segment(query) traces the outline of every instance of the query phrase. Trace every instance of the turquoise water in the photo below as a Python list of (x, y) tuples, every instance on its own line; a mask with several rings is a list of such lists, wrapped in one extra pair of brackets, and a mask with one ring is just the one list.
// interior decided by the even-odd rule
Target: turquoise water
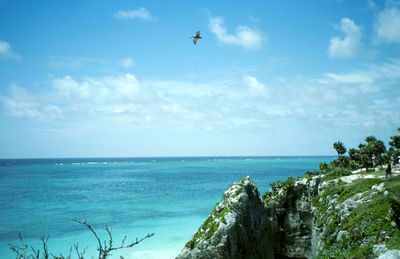
[(119, 258), (120, 254), (128, 258), (174, 258), (205, 219), (215, 204), (220, 200), (225, 189), (241, 177), (248, 176), (255, 181), (261, 193), (268, 191), (270, 182), (286, 179), (290, 176), (298, 176), (309, 170), (317, 169), (320, 162), (331, 161), (333, 157), (217, 157), (183, 158), (105, 158), (0, 160), (0, 221), (0, 258), (15, 258), (7, 243), (19, 244), (18, 233), (22, 234), (26, 243), (39, 248), (41, 235), (49, 236), (49, 250), (54, 254), (68, 255), (70, 247), (77, 242), (81, 248), (88, 246), (86, 258), (96, 257), (96, 239), (85, 227), (72, 221), (86, 219), (96, 230), (102, 238), (106, 238), (105, 225), (112, 226), (114, 243), (117, 246), (124, 235), (128, 236), (127, 241), (132, 241), (154, 231), (155, 235), (132, 248), (114, 252), (112, 258)]

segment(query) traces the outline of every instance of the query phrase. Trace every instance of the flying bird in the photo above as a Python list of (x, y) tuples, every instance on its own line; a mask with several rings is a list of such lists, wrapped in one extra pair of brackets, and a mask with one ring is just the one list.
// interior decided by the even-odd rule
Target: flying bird
[(193, 43), (196, 45), (197, 40), (202, 38), (200, 35), (200, 31), (198, 31), (195, 33), (197, 34), (192, 36), (193, 40)]

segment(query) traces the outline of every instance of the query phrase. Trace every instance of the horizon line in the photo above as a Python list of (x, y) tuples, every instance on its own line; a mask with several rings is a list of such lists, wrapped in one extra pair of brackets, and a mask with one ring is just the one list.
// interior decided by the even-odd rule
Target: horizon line
[(0, 158), (0, 160), (25, 160), (32, 159), (30, 160), (38, 159), (36, 160), (47, 159), (140, 159), (163, 158), (235, 158), (248, 157), (252, 158), (275, 157), (335, 157), (338, 155), (206, 155), (202, 156), (136, 156), (138, 157), (130, 156), (108, 156), (80, 157), (23, 157), (17, 158), (13, 157), (7, 158)]

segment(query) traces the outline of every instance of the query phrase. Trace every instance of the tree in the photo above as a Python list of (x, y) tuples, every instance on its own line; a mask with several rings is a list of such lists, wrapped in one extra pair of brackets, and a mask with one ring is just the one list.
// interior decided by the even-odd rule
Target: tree
[(362, 168), (366, 168), (366, 172), (368, 173), (368, 168), (372, 167), (373, 166), (371, 160), (370, 156), (362, 151), (361, 152), (361, 162)]
[(333, 146), (337, 153), (338, 153), (338, 157), (346, 153), (346, 149), (343, 143), (339, 141), (334, 143), (333, 142)]
[(353, 170), (358, 168), (362, 165), (361, 160), (361, 155), (360, 150), (354, 148), (350, 148), (348, 152), (350, 160), (350, 166)]
[(368, 136), (365, 138), (365, 142), (369, 143), (377, 140), (376, 137), (372, 136)]
[[(138, 244), (144, 240), (153, 236), (155, 233), (148, 234), (140, 239), (136, 238), (136, 241), (126, 244), (125, 243), (127, 236), (125, 236), (119, 246), (114, 246), (111, 231), (111, 227), (106, 226), (105, 229), (108, 233), (109, 239), (108, 241), (100, 239), (93, 226), (87, 223), (86, 220), (81, 221), (73, 219), (75, 222), (83, 225), (87, 227), (93, 234), (97, 240), (98, 244), (97, 250), (99, 251), (98, 258), (101, 259), (105, 259), (111, 255), (110, 252), (121, 249), (126, 248), (130, 248)], [(39, 259), (41, 254), (40, 248), (36, 250), (34, 247), (31, 247), (33, 254), (27, 254), (28, 245), (24, 243), (21, 233), (19, 236), (22, 247), (13, 244), (9, 244), (11, 250), (15, 252), (17, 259), (21, 259), (34, 258)], [(47, 243), (49, 237), (46, 238), (42, 237), (41, 239), (43, 246), (42, 259), (49, 259), (51, 255), (53, 259), (71, 259), (72, 246), (69, 252), (69, 255), (65, 257), (65, 256), (61, 254), (57, 255), (49, 254), (48, 250)], [(78, 257), (78, 259), (84, 259), (84, 255), (86, 251), (87, 247), (80, 252), (78, 244), (73, 244)], [(119, 257), (123, 259), (122, 255)]]
[(360, 151), (354, 148), (350, 148), (348, 154), (349, 152), (349, 155), (350, 159), (356, 162), (357, 163), (361, 162), (360, 161)]
[[(397, 157), (400, 156), (400, 128), (398, 128), (398, 135), (391, 137), (391, 141), (389, 142), (390, 146), (391, 146), (387, 152), (384, 142), (380, 140), (373, 136), (368, 136), (364, 139), (366, 143), (362, 143), (358, 145), (358, 149), (356, 148), (350, 148), (348, 152), (350, 160), (349, 163), (349, 167), (353, 169), (360, 168), (366, 168), (368, 173), (368, 168), (373, 167), (373, 156), (376, 160), (376, 165), (381, 165), (386, 163), (391, 160), (396, 161)], [(345, 157), (340, 157), (342, 151), (344, 150), (340, 150), (342, 143), (336, 141), (333, 145), (338, 153), (338, 158), (336, 163), (341, 165), (344, 163), (340, 163), (340, 158), (344, 160)]]
[(373, 136), (367, 136), (365, 140), (367, 143), (366, 148), (366, 152), (365, 152), (370, 158), (372, 162), (373, 155), (374, 156), (378, 165), (382, 164), (383, 163), (382, 154), (386, 152), (386, 148), (383, 141), (377, 139)]
[(319, 165), (320, 171), (324, 174), (328, 171), (329, 167), (327, 163), (325, 162), (321, 162)]
[(391, 142), (390, 140), (389, 145), (395, 149), (399, 150), (400, 148), (400, 128), (396, 129), (398, 130), (398, 135), (394, 136), (391, 137)]
[(400, 162), (399, 160), (398, 162), (398, 158), (400, 155), (400, 128), (398, 128), (398, 134), (394, 136), (391, 137), (391, 141), (389, 143), (390, 147), (391, 145), (390, 151), (391, 151), (389, 155), (388, 153), (389, 162), (390, 160), (397, 161), (399, 164)]
[(372, 161), (372, 155), (371, 150), (367, 144), (359, 144), (359, 145), (360, 163), (362, 167), (362, 168), (366, 168), (367, 173), (368, 172), (368, 168), (373, 166)]

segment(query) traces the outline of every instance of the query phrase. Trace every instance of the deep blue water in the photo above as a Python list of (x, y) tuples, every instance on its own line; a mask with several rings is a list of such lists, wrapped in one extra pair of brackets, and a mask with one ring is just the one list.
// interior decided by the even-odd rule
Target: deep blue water
[(103, 229), (106, 224), (113, 227), (114, 243), (128, 235), (128, 241), (154, 231), (156, 235), (133, 248), (114, 253), (113, 259), (123, 255), (127, 258), (172, 258), (177, 255), (195, 231), (203, 222), (215, 204), (220, 200), (225, 189), (241, 177), (248, 176), (256, 182), (261, 194), (268, 190), (270, 182), (286, 179), (290, 176), (298, 176), (309, 170), (317, 169), (320, 162), (333, 160), (334, 157), (207, 157), (195, 158), (189, 157), (173, 158), (81, 158), (59, 159), (0, 159), (0, 221), (0, 258), (16, 258), (8, 247), (8, 243), (19, 244), (18, 233), (22, 233), (25, 242), (31, 245), (39, 246), (40, 237), (50, 235), (49, 244), (50, 252), (68, 255), (69, 247), (78, 242), (83, 247), (89, 246), (86, 256), (96, 255), (96, 241), (85, 227), (72, 221), (72, 219), (85, 219), (94, 226), (101, 236), (105, 234)]

